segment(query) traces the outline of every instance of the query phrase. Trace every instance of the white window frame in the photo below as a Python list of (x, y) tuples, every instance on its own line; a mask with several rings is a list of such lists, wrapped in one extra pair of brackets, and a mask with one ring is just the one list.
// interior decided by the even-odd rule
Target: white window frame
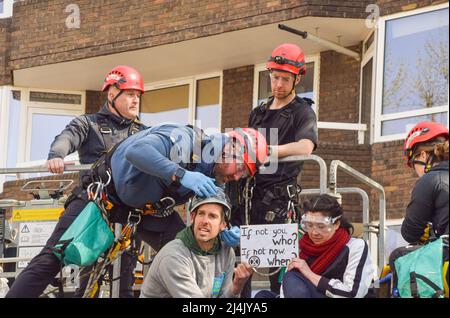
[[(32, 120), (32, 115), (36, 113), (44, 114), (67, 115), (79, 116), (84, 113), (86, 96), (85, 97), (85, 92), (77, 91), (67, 91), (43, 89), (32, 89), (26, 88), (21, 90), (21, 101), (23, 106), (20, 115), (21, 124), (20, 122), (18, 151), (17, 162), (20, 163), (25, 163), (30, 161), (31, 148)], [(81, 95), (81, 104), (70, 104), (54, 103), (30, 101), (29, 97), (31, 91), (51, 93), (72, 94)]]
[[(370, 127), (373, 129), (370, 129), (370, 135), (369, 139), (371, 144), (373, 143), (374, 133), (374, 113), (375, 93), (376, 69), (376, 57), (375, 50), (377, 43), (377, 30), (375, 27), (375, 30), (367, 35), (363, 42), (363, 54), (360, 66), (360, 81), (359, 112), (359, 124), (362, 120), (362, 99), (363, 69), (368, 62), (372, 59), (372, 79), (370, 109)], [(358, 143), (363, 145), (364, 141), (364, 130), (360, 130), (362, 131), (358, 131)], [(373, 34), (374, 38), (371, 44), (367, 50), (365, 50), (365, 44)]]
[[(26, 167), (31, 165), (35, 165), (36, 161), (31, 162), (30, 160), (32, 129), (32, 115), (36, 113), (43, 114), (70, 115), (77, 116), (84, 113), (85, 107), (86, 96), (84, 91), (67, 91), (16, 87), (6, 86), (0, 89), (0, 109), (1, 113), (0, 130), (1, 135), (0, 146), (0, 167), (6, 167), (7, 156), (8, 154), (9, 112), (10, 106), (9, 101), (10, 95), (13, 90), (21, 92), (21, 108), (19, 116), (19, 132), (17, 150), (17, 167)], [(31, 91), (68, 94), (76, 94), (81, 96), (81, 104), (67, 104), (30, 101), (29, 96)], [(6, 175), (0, 175), (0, 193), (2, 190), (2, 186), (5, 179)], [(71, 160), (78, 161), (78, 156), (75, 154), (70, 156)]]
[(414, 10), (381, 17), (378, 22), (376, 60), (377, 58), (376, 71), (376, 88), (375, 97), (374, 130), (374, 134), (373, 141), (374, 143), (391, 141), (405, 139), (408, 132), (383, 136), (381, 134), (382, 122), (388, 120), (401, 119), (439, 113), (447, 112), (447, 128), (449, 124), (448, 118), (449, 104), (446, 105), (435, 107), (428, 109), (421, 109), (382, 115), (382, 104), (384, 72), (385, 35), (386, 23), (391, 20), (439, 10), (449, 8), (449, 2), (443, 4), (422, 8)]
[(222, 71), (218, 72), (215, 72), (199, 74), (193, 76), (187, 77), (178, 78), (167, 80), (150, 83), (146, 83), (144, 86), (145, 91), (161, 89), (168, 88), (185, 85), (189, 85), (188, 115), (188, 122), (191, 126), (195, 124), (196, 103), (197, 93), (197, 81), (212, 78), (219, 77), (219, 106), (220, 108), (218, 121), (219, 125), (218, 130), (221, 131), (222, 107), (222, 94), (223, 76), (223, 72)]
[[(7, 99), (8, 95), (7, 93), (8, 87), (4, 86), (0, 88), (0, 167), (2, 168), (6, 167), (7, 155), (8, 131), (9, 112), (7, 105)], [(3, 192), (3, 184), (5, 180), (6, 176), (5, 174), (0, 174), (0, 193)]]
[(4, 0), (3, 7), (3, 12), (0, 12), (0, 19), (5, 18), (11, 17), (13, 12), (13, 0)]
[[(314, 72), (313, 95), (313, 99), (315, 103), (313, 106), (313, 108), (316, 113), (319, 106), (319, 100), (320, 78), (320, 54), (310, 55), (305, 57), (305, 63), (309, 63), (314, 62)], [(259, 79), (259, 73), (267, 70), (266, 63), (261, 63), (254, 66), (253, 101), (253, 108), (257, 107), (258, 105)]]
[[(317, 123), (318, 129), (348, 130), (353, 131), (358, 131), (358, 137), (359, 143), (364, 143), (364, 133), (367, 129), (367, 125), (359, 123), (326, 122), (319, 120)], [(317, 113), (317, 109), (319, 109), (320, 101), (320, 53), (311, 55), (305, 57), (305, 62), (307, 63), (314, 62), (314, 68), (313, 99), (315, 103), (313, 106), (313, 110)], [(262, 63), (254, 65), (254, 74), (253, 97), (253, 108), (258, 107), (259, 76), (259, 72), (266, 70), (266, 63)]]
[[(369, 242), (368, 242), (370, 254), (371, 254), (371, 258), (374, 264), (378, 264), (378, 238), (376, 234), (377, 233), (369, 232)], [(386, 234), (386, 230), (390, 227), (399, 226), (401, 226), (404, 220), (404, 218), (397, 218), (395, 219), (386, 219), (385, 222), (385, 227), (384, 229)], [(379, 226), (379, 222), (377, 219), (376, 221), (372, 221), (370, 224), (374, 226), (374, 227)], [(386, 254), (386, 251), (387, 237), (385, 236), (384, 248)], [(388, 257), (384, 260), (386, 265), (389, 260)], [(405, 246), (407, 245), (406, 243)]]

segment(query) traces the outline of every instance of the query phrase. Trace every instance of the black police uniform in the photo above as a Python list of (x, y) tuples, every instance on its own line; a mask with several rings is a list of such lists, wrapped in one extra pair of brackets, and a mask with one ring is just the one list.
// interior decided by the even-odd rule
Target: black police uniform
[[(252, 111), (249, 118), (249, 127), (256, 129), (265, 128), (267, 141), (268, 145), (282, 145), (298, 141), (302, 139), (307, 139), (312, 141), (315, 149), (318, 142), (317, 121), (315, 113), (312, 108), (313, 101), (309, 99), (296, 96), (291, 102), (280, 109), (269, 109), (273, 101), (273, 96)], [(297, 177), (301, 171), (303, 164), (296, 162), (288, 162), (284, 163), (278, 163), (278, 168), (274, 174), (266, 174), (260, 173), (255, 176), (255, 186), (251, 203), (250, 218), (250, 224), (276, 224), (285, 223), (287, 216), (287, 206), (289, 199), (289, 194), (286, 187), (291, 186), (291, 193), (295, 193), (297, 186)], [(271, 290), (279, 294), (278, 274), (270, 276), (271, 284)], [(270, 129), (278, 129), (278, 140), (271, 140)], [(296, 202), (297, 196), (294, 199)]]
[[(52, 144), (47, 159), (64, 158), (69, 154), (78, 151), (80, 164), (91, 164), (116, 144), (131, 135), (148, 127), (136, 120), (127, 120), (110, 112), (106, 103), (99, 112), (92, 114), (85, 114), (73, 119), (55, 139)], [(65, 213), (61, 217), (56, 227), (59, 231), (54, 232), (43, 249), (19, 275), (12, 286), (7, 296), (12, 298), (23, 297), (38, 297), (48, 284), (48, 281), (32, 279), (34, 277), (45, 277), (46, 273), (54, 273), (59, 271), (59, 264), (54, 262), (55, 256), (50, 248), (55, 245), (64, 232), (77, 216), (86, 204), (87, 198), (86, 191), (82, 189), (89, 183), (89, 171), (82, 171), (80, 175), (80, 186), (73, 190), (65, 204)], [(133, 270), (136, 265), (137, 257), (124, 252), (121, 259), (121, 288), (120, 297), (132, 297)], [(81, 280), (81, 286), (74, 296), (82, 296), (88, 280)]]

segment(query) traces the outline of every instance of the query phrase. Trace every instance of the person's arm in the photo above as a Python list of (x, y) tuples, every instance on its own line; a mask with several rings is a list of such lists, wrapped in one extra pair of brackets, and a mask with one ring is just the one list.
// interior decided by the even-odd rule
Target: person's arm
[(289, 264), (287, 268), (287, 271), (294, 270), (294, 269), (298, 271), (304, 275), (313, 285), (317, 287), (322, 276), (316, 274), (311, 270), (309, 266), (306, 262), (305, 260), (298, 258), (293, 258)]
[(244, 286), (247, 281), (252, 275), (253, 271), (249, 264), (245, 263), (238, 264), (235, 268), (236, 257), (235, 259), (234, 249), (228, 247), (229, 251), (228, 262), (227, 269), (222, 288), (222, 293), (218, 296), (221, 298), (238, 298)]
[[(161, 136), (149, 134), (150, 135), (143, 135), (142, 138), (136, 140), (125, 149), (125, 159), (142, 172), (171, 182), (175, 181), (175, 173), (181, 165), (171, 160), (172, 147), (174, 147), (170, 141), (164, 141)], [(184, 170), (184, 176), (179, 180), (182, 186), (193, 191), (198, 195), (208, 197), (216, 193), (217, 188), (214, 183), (214, 179), (207, 176), (200, 172)], [(185, 150), (190, 152), (190, 148)]]
[(296, 127), (295, 138), (296, 142), (275, 146), (277, 145), (270, 146), (271, 150), (271, 156), (277, 158), (283, 158), (289, 156), (303, 155), (307, 155), (311, 154), (317, 146), (318, 139), (317, 134), (317, 120), (314, 111), (311, 109), (307, 109), (307, 112), (303, 114), (301, 118), (297, 115), (294, 119), (294, 126)]
[(428, 223), (431, 219), (434, 208), (433, 199), (434, 185), (429, 180), (428, 176), (425, 175), (417, 181), (411, 195), (411, 200), (407, 207), (405, 218), (402, 224), (401, 231), (402, 236), (407, 242), (412, 243), (419, 242), (426, 228)]
[(179, 166), (178, 164), (170, 160), (170, 149), (171, 144), (169, 141), (165, 142), (161, 136), (149, 134), (143, 136), (139, 139), (136, 139), (134, 143), (130, 144), (125, 151), (125, 159), (138, 169), (147, 174), (161, 178), (168, 181), (172, 181), (172, 178)]
[(89, 130), (89, 124), (86, 116), (82, 115), (72, 120), (60, 134), (56, 136), (50, 147), (46, 164), (45, 165), (51, 173), (60, 173), (64, 172), (64, 163), (63, 159), (68, 155), (78, 150), (88, 136)]
[(329, 279), (323, 276), (319, 280), (317, 287), (319, 291), (329, 297), (336, 298), (361, 298), (367, 295), (369, 287), (374, 279), (374, 269), (370, 258), (367, 244), (361, 239), (356, 239), (349, 248), (348, 262), (344, 272), (342, 281), (338, 279)]
[(314, 144), (311, 140), (307, 139), (301, 139), (299, 141), (283, 145), (275, 146), (270, 146), (272, 151), (271, 156), (278, 158), (283, 158), (289, 156), (303, 155), (307, 155), (312, 154), (314, 148)]

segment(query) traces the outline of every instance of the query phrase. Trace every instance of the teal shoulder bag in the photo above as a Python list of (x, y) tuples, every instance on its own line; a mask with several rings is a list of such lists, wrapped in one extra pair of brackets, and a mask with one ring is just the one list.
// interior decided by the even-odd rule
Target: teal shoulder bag
[(400, 297), (405, 298), (442, 298), (444, 294), (443, 279), (442, 268), (443, 270), (443, 240), (440, 238), (422, 247), (395, 260), (395, 267), (398, 279), (397, 286)]
[(91, 201), (76, 218), (73, 223), (69, 226), (53, 249), (53, 253), (66, 265), (74, 264), (80, 266), (87, 266), (93, 264), (100, 256), (104, 252), (111, 246), (114, 240), (114, 235), (109, 226), (103, 217), (102, 213), (96, 203)]

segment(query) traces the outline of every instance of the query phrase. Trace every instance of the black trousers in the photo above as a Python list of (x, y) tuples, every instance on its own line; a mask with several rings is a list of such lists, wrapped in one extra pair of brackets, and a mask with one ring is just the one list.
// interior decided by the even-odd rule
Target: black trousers
[[(39, 297), (60, 271), (61, 264), (59, 259), (53, 254), (51, 249), (59, 240), (67, 229), (88, 203), (85, 194), (72, 200), (66, 207), (64, 212), (42, 251), (30, 261), (29, 265), (19, 274), (6, 296), (8, 298), (35, 298)], [(177, 233), (185, 227), (185, 225), (178, 213), (174, 213), (163, 220), (149, 216), (144, 216), (137, 229), (137, 237), (150, 245), (153, 249), (158, 250), (168, 242), (174, 239)], [(125, 252), (122, 256), (120, 286), (120, 297), (132, 297), (133, 295), (131, 288), (133, 284), (133, 272), (136, 262), (135, 257)], [(87, 281), (80, 281), (80, 288), (75, 295), (79, 296), (82, 295), (87, 284)], [(128, 211), (120, 211), (127, 215)]]

